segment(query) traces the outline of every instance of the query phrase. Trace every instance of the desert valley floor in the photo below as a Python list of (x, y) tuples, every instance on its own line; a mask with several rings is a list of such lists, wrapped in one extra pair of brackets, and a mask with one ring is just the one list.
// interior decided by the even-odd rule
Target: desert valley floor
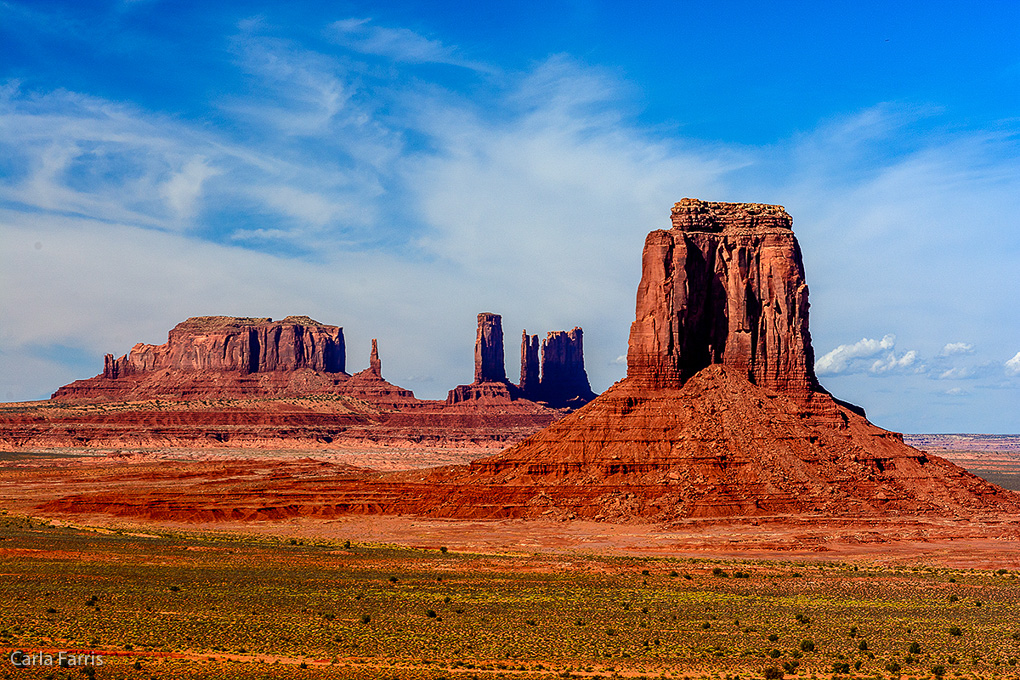
[[(387, 470), (464, 462), (486, 451), (374, 449), (324, 451), (182, 450), (44, 450), (4, 453), (0, 479), (1, 644), (40, 655), (70, 650), (103, 655), (103, 667), (0, 669), (1, 677), (67, 677), (184, 678), (754, 677), (768, 672), (807, 677), (1017, 677), (1020, 587), (1020, 527), (996, 517), (824, 519), (810, 516), (681, 521), (668, 524), (587, 522), (554, 515), (532, 520), (442, 520), (395, 516), (319, 516), (303, 513), (295, 500), (349, 466)], [(1018, 438), (912, 437), (911, 442), (1010, 485), (1020, 472)], [(115, 506), (77, 513), (53, 500), (99, 489), (116, 498), (160, 498), (144, 512), (119, 513)], [(263, 516), (232, 517), (225, 506), (249, 507), (254, 493), (260, 493)]]

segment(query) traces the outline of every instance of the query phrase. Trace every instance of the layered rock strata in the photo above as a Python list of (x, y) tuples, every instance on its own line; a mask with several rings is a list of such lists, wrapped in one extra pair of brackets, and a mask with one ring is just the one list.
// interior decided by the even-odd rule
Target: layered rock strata
[(290, 316), (275, 322), (269, 318), (247, 318), (213, 316), (191, 318), (174, 327), (169, 333), (168, 343), (161, 345), (136, 344), (128, 355), (105, 363), (104, 377), (114, 378), (134, 374), (161, 370), (182, 371), (234, 371), (244, 373), (265, 372), (306, 368), (322, 372), (341, 373), (345, 371), (345, 347), (342, 328), (319, 323), (306, 316)]
[(342, 367), (343, 333), (339, 327), (320, 324), (305, 317), (289, 317), (278, 323), (264, 318), (200, 317), (177, 324), (164, 345), (137, 345), (121, 359), (106, 355), (103, 374), (59, 388), (51, 402), (0, 407), (0, 444), (11, 448), (173, 446), (187, 447), (320, 448), (370, 445), (494, 449), (516, 442), (561, 417), (564, 412), (525, 400), (470, 401), (459, 405), (417, 399), (411, 391), (384, 380), (378, 342), (373, 338), (368, 368), (352, 375), (318, 369)]

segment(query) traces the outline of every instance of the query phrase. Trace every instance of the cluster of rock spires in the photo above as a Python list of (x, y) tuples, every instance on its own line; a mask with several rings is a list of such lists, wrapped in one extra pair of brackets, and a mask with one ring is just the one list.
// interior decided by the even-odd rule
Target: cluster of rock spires
[(447, 403), (451, 405), (471, 400), (508, 400), (525, 399), (560, 408), (578, 408), (595, 398), (584, 367), (582, 328), (576, 327), (569, 331), (552, 331), (541, 344), (541, 363), (539, 363), (538, 335), (529, 336), (526, 330), (522, 331), (520, 384), (514, 385), (506, 377), (502, 323), (500, 315), (486, 312), (479, 314), (475, 348), (475, 365), (474, 380), (471, 384), (458, 386), (449, 392)]

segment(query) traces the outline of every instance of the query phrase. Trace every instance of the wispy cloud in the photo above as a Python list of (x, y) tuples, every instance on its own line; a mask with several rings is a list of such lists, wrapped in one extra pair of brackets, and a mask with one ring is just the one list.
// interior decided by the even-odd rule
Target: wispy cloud
[(331, 23), (329, 34), (339, 43), (357, 52), (389, 58), (395, 61), (418, 64), (427, 63), (447, 64), (485, 72), (494, 72), (493, 66), (463, 58), (458, 49), (405, 28), (392, 28), (376, 25), (368, 18), (350, 18)]

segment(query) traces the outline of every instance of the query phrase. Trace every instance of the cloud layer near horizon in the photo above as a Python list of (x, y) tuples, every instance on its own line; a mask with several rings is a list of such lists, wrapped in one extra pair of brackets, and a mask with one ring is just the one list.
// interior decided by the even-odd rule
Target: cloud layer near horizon
[[(215, 314), (274, 316), (304, 314), (345, 327), (352, 369), (367, 363), (368, 339), (379, 337), (386, 377), (431, 398), (470, 378), (475, 313), (502, 312), (512, 377), (517, 334), (584, 326), (588, 372), (599, 391), (624, 374), (617, 359), (625, 350), (645, 233), (667, 227), (670, 204), (683, 197), (784, 203), (794, 216), (808, 269), (819, 376), (837, 395), (865, 404), (878, 424), (905, 430), (1015, 430), (1015, 417), (991, 405), (1018, 406), (1017, 321), (1002, 318), (1002, 300), (1020, 297), (1014, 270), (1020, 239), (1010, 220), (1020, 212), (1017, 140), (1006, 130), (945, 131), (933, 107), (878, 103), (764, 147), (687, 138), (677, 129), (639, 123), (633, 86), (613, 72), (558, 54), (514, 73), (471, 58), (456, 46), (360, 16), (323, 23), (328, 48), (281, 34), (268, 22), (246, 19), (225, 41), (234, 79), (197, 118), (65, 89), (40, 90), (12, 80), (0, 88), (0, 221), (3, 234), (0, 399), (42, 398), (62, 383), (99, 372), (102, 352), (124, 353), (136, 342), (163, 342), (167, 329), (188, 316)], [(943, 380), (960, 382), (949, 395)]]

